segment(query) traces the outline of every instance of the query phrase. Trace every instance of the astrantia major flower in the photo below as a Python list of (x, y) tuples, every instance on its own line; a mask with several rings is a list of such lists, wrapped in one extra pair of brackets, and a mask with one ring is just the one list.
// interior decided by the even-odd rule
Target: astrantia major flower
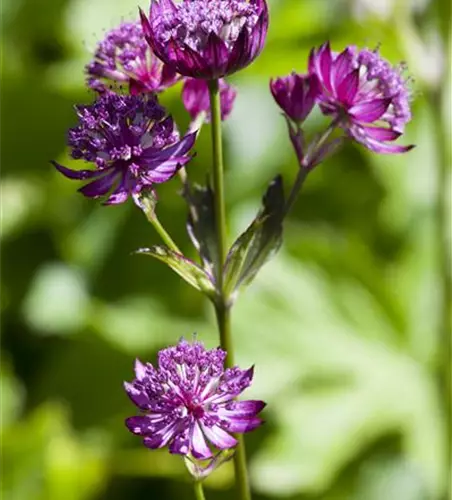
[(215, 79), (235, 72), (247, 66), (256, 58), (263, 48), (268, 26), (268, 10), (265, 0), (185, 0), (175, 4), (172, 0), (152, 0), (149, 19), (141, 12), (144, 33), (152, 49), (162, 61), (171, 66), (180, 74), (196, 78)]
[[(210, 123), (210, 104), (208, 84), (205, 80), (190, 78), (186, 78), (184, 82), (182, 93), (182, 99), (185, 107), (193, 120), (201, 113), (205, 113), (205, 121)], [(232, 110), (237, 91), (223, 79), (219, 79), (219, 86), (221, 113), (221, 119), (226, 120)]]
[(154, 449), (168, 446), (171, 453), (189, 456), (199, 459), (207, 459), (213, 456), (212, 447), (223, 450), (235, 447), (238, 441), (230, 434), (249, 432), (263, 423), (257, 415), (264, 408), (265, 402), (252, 400), (234, 401), (252, 383), (253, 369), (241, 370), (237, 367), (223, 369), (226, 353), (219, 348), (206, 350), (202, 343), (196, 341), (192, 343), (182, 340), (175, 346), (160, 350), (158, 357), (158, 366), (154, 367), (149, 363), (144, 364), (137, 360), (135, 366), (136, 379), (129, 383), (125, 382), (125, 388), (130, 398), (144, 414), (128, 418), (125, 423), (131, 432), (142, 437), (145, 446)]
[(72, 170), (56, 162), (52, 162), (61, 173), (71, 179), (91, 181), (78, 190), (86, 196), (96, 198), (106, 195), (106, 204), (116, 204), (124, 202), (131, 195), (137, 195), (143, 190), (152, 189), (153, 185), (167, 181), (184, 165), (190, 160), (189, 150), (194, 146), (196, 133), (189, 134), (180, 140), (172, 118), (166, 115), (164, 108), (159, 105), (155, 97), (151, 95), (120, 95), (112, 93), (102, 93), (92, 105), (81, 105), (76, 107), (79, 122), (78, 126), (69, 130), (68, 141), (73, 159), (80, 159), (94, 164), (96, 168), (92, 170)]
[(97, 46), (93, 60), (85, 67), (88, 78), (88, 84), (93, 90), (103, 91), (116, 84), (128, 84), (131, 94), (143, 92), (159, 92), (175, 84), (180, 78), (173, 68), (165, 64), (154, 55), (145, 39), (142, 28), (141, 23), (137, 22), (126, 22), (108, 32), (103, 40)]
[(295, 122), (302, 123), (307, 117), (313, 108), (320, 90), (318, 79), (315, 75), (303, 75), (294, 72), (285, 77), (270, 80), (270, 90), (276, 102), (288, 117)]
[(403, 66), (394, 67), (380, 56), (379, 52), (366, 49), (359, 51), (354, 47), (348, 47), (340, 54), (332, 52), (328, 42), (316, 50), (312, 49), (309, 60), (309, 73), (317, 76), (321, 85), (321, 92), (318, 99), (323, 112), (334, 117), (339, 125), (353, 138), (375, 152), (382, 153), (400, 153), (408, 151), (412, 146), (388, 144), (402, 135), (406, 124), (411, 119), (410, 104), (410, 93), (403, 75)]

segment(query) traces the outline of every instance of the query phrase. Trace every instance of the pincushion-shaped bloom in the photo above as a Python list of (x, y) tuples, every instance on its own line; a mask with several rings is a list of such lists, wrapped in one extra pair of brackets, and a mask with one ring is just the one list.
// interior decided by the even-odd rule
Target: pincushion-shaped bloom
[(342, 52), (338, 54), (331, 51), (329, 42), (316, 49), (312, 49), (309, 60), (309, 73), (317, 76), (321, 86), (321, 93), (318, 100), (323, 113), (333, 116), (341, 127), (353, 138), (375, 152), (382, 153), (400, 153), (408, 151), (412, 146), (389, 144), (403, 134), (406, 123), (411, 120), (410, 103), (410, 94), (407, 83), (402, 74), (403, 66), (394, 67), (380, 56), (379, 52), (366, 49), (359, 51), (354, 47), (348, 47)]
[(118, 83), (127, 83), (132, 94), (143, 92), (159, 92), (175, 84), (180, 78), (173, 68), (160, 61), (152, 52), (144, 36), (141, 23), (137, 22), (126, 22), (107, 33), (105, 37), (97, 46), (93, 60), (85, 67), (88, 78), (88, 86), (97, 91), (103, 91), (113, 84)]
[[(182, 99), (185, 107), (193, 120), (201, 113), (205, 113), (205, 121), (210, 122), (211, 117), (210, 108), (209, 89), (206, 81), (200, 79), (186, 78), (184, 82), (182, 93)], [(226, 120), (232, 110), (237, 93), (234, 87), (228, 84), (224, 79), (219, 79), (219, 86), (221, 113), (221, 119)]]
[(116, 204), (124, 202), (131, 195), (135, 195), (146, 189), (152, 189), (153, 185), (167, 181), (184, 165), (190, 160), (189, 151), (195, 143), (196, 133), (189, 134), (180, 140), (172, 118), (166, 115), (164, 108), (159, 105), (155, 97), (151, 95), (120, 95), (112, 93), (102, 93), (92, 105), (81, 105), (76, 107), (79, 122), (78, 126), (69, 130), (68, 141), (73, 159), (81, 159), (95, 164), (96, 168), (92, 170), (72, 170), (56, 162), (52, 162), (61, 173), (71, 179), (91, 181), (78, 190), (86, 196), (95, 198), (108, 195), (105, 204)]
[(256, 58), (263, 48), (268, 27), (268, 9), (265, 0), (184, 0), (176, 4), (171, 0), (153, 0), (151, 4), (149, 20), (141, 10), (143, 30), (153, 52), (163, 61), (184, 76), (206, 79), (215, 79), (235, 72), (247, 66)]
[(249, 432), (263, 423), (257, 415), (264, 408), (265, 403), (255, 400), (235, 401), (236, 397), (250, 385), (253, 377), (253, 368), (241, 370), (237, 367), (223, 369), (226, 353), (219, 348), (208, 350), (199, 342), (190, 343), (182, 339), (176, 346), (160, 350), (158, 357), (158, 367), (154, 367), (149, 363), (144, 364), (137, 360), (135, 366), (136, 379), (129, 383), (125, 382), (125, 388), (130, 398), (142, 411), (142, 415), (128, 418), (125, 423), (131, 432), (142, 437), (145, 446), (154, 449), (168, 446), (171, 453), (192, 456), (197, 459), (207, 459), (213, 457), (212, 446), (221, 450), (235, 447), (237, 440), (230, 434)]
[(318, 79), (315, 75), (305, 75), (293, 73), (285, 77), (270, 80), (270, 90), (276, 102), (286, 115), (295, 122), (302, 123), (307, 117), (313, 108), (320, 90)]

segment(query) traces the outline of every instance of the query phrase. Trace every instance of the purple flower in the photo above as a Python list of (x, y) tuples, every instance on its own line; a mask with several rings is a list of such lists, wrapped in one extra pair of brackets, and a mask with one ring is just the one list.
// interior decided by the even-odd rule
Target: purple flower
[(85, 69), (88, 76), (88, 84), (93, 90), (104, 91), (108, 89), (108, 83), (129, 83), (130, 93), (135, 94), (143, 92), (159, 92), (175, 84), (181, 78), (172, 68), (160, 61), (152, 52), (144, 37), (140, 21), (123, 23), (118, 27), (108, 32), (104, 39), (97, 46), (93, 61), (88, 64)]
[(315, 75), (302, 75), (294, 72), (286, 77), (274, 79), (270, 80), (270, 90), (276, 102), (288, 117), (299, 124), (303, 122), (307, 117), (316, 103), (316, 99), (320, 91), (318, 79)]
[(256, 58), (263, 48), (268, 26), (268, 10), (265, 0), (184, 0), (179, 3), (173, 3), (173, 0), (152, 0), (149, 19), (140, 10), (145, 36), (153, 51), (160, 59), (184, 76), (206, 79), (215, 79), (235, 72), (247, 66)]
[(235, 398), (250, 386), (253, 376), (253, 367), (247, 370), (241, 370), (237, 367), (224, 369), (226, 352), (218, 348), (207, 351), (201, 342), (190, 343), (182, 339), (176, 346), (160, 350), (158, 357), (158, 368), (154, 368), (150, 363), (143, 364), (137, 359), (135, 366), (136, 379), (129, 383), (125, 382), (125, 388), (130, 398), (142, 411), (143, 415), (127, 418), (126, 425), (132, 433), (143, 436), (144, 445), (153, 449), (168, 446), (171, 453), (192, 456), (197, 459), (207, 459), (213, 457), (212, 446), (222, 450), (236, 447), (237, 441), (230, 433), (242, 433), (250, 431), (261, 425), (262, 421), (257, 415), (265, 406), (264, 402), (255, 400), (235, 401)]
[(348, 47), (339, 54), (332, 52), (328, 42), (316, 50), (312, 49), (309, 60), (309, 74), (318, 76), (321, 86), (321, 93), (318, 100), (323, 113), (333, 116), (341, 127), (353, 138), (371, 150), (380, 153), (401, 153), (409, 150), (414, 146), (402, 146), (387, 143), (397, 139), (404, 132), (405, 124), (411, 120), (410, 103), (410, 94), (406, 80), (402, 77), (403, 66), (394, 67), (380, 56), (378, 52), (366, 49), (359, 51), (353, 47)]
[[(206, 115), (206, 123), (211, 121), (210, 110), (209, 89), (206, 81), (200, 79), (186, 78), (184, 82), (182, 93), (182, 99), (185, 107), (193, 120), (203, 111)], [(219, 79), (219, 83), (221, 112), (221, 119), (224, 120), (228, 117), (232, 110), (237, 91), (223, 79)]]
[(124, 202), (129, 196), (138, 194), (143, 190), (152, 189), (153, 185), (167, 181), (184, 165), (190, 160), (189, 150), (194, 146), (196, 134), (189, 134), (180, 140), (172, 118), (165, 115), (165, 110), (158, 103), (156, 98), (149, 94), (136, 96), (128, 95), (124, 96), (108, 92), (100, 95), (92, 105), (81, 105), (76, 107), (79, 122), (78, 126), (69, 130), (68, 142), (72, 150), (71, 154), (74, 159), (81, 159), (95, 164), (96, 169), (74, 171), (53, 161), (54, 166), (64, 175), (71, 179), (92, 181), (78, 190), (85, 196), (95, 198), (108, 195), (105, 204), (116, 204)]

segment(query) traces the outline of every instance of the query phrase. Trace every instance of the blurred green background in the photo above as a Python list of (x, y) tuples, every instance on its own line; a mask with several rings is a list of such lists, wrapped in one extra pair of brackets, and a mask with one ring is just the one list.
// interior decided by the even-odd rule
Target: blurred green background
[[(245, 228), (258, 208), (260, 196), (272, 177), (282, 171), (287, 187), (297, 173), (284, 121), (267, 91), (269, 77), (305, 70), (309, 48), (330, 39), (336, 51), (351, 43), (372, 48), (381, 42), (381, 52), (394, 63), (407, 60), (413, 78), (413, 118), (403, 142), (418, 144), (413, 152), (399, 157), (379, 156), (351, 144), (312, 173), (286, 227), (284, 248), (240, 298), (232, 315), (238, 362), (243, 366), (256, 365), (255, 383), (246, 395), (268, 401), (265, 426), (247, 437), (251, 476), (256, 500), (436, 500), (443, 497), (448, 476), (446, 461), (447, 440), (443, 406), (437, 382), (442, 350), (445, 252), (440, 247), (444, 222), (450, 110), (438, 107), (439, 97), (450, 87), (441, 38), (448, 31), (449, 1), (407, 0), (273, 0), (267, 46), (255, 64), (231, 78), (240, 90), (235, 109), (225, 128), (227, 164), (227, 192), (231, 236)], [(89, 102), (92, 96), (84, 87), (83, 67), (102, 34), (123, 19), (135, 19), (137, 0), (3, 0), (2, 61), (2, 318), (2, 487), (4, 500), (192, 499), (188, 476), (180, 459), (167, 453), (147, 451), (126, 429), (122, 421), (136, 411), (122, 389), (122, 382), (133, 378), (133, 359), (154, 360), (157, 350), (195, 332), (210, 348), (218, 343), (211, 306), (162, 264), (130, 252), (159, 240), (133, 203), (107, 208), (76, 193), (77, 184), (60, 176), (48, 162), (53, 158), (70, 166), (65, 147), (66, 128), (75, 124), (74, 103)], [(180, 246), (193, 256), (185, 231), (185, 207), (178, 193), (178, 178), (159, 189), (158, 215)], [(206, 481), (207, 500), (233, 499), (232, 468), (229, 463)], [(203, 181), (210, 165), (209, 127), (205, 127), (198, 142), (196, 159), (189, 166), (190, 177)], [(176, 87), (163, 97), (182, 130), (189, 124)], [(320, 115), (310, 121), (310, 133), (323, 125)]]

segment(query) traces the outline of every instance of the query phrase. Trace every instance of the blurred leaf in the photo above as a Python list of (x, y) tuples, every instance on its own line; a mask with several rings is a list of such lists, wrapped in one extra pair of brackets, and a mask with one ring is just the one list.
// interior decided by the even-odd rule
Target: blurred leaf
[[(393, 432), (400, 432), (403, 437), (407, 459), (423, 472), (423, 487), (433, 499), (440, 490), (443, 478), (441, 459), (444, 442), (434, 381), (424, 367), (405, 354), (373, 340), (364, 338), (334, 305), (322, 276), (282, 256), (267, 266), (253, 288), (254, 293), (245, 295), (235, 308), (235, 336), (238, 346), (238, 361), (243, 358), (256, 363), (254, 384), (246, 396), (258, 396), (268, 402), (267, 420), (273, 421), (277, 430), (264, 444), (252, 465), (252, 474), (256, 486), (262, 493), (287, 495), (302, 491), (314, 494), (324, 491), (345, 464), (374, 440)], [(304, 383), (313, 378), (336, 381), (330, 388)], [(249, 334), (249, 325), (259, 325), (259, 342)]]
[(236, 240), (227, 256), (224, 272), (225, 276), (225, 284), (228, 294), (233, 294), (242, 285), (250, 284), (259, 270), (272, 255), (276, 253), (282, 243), (282, 224), (285, 205), (282, 180), (282, 176), (277, 176), (270, 184), (263, 198), (263, 206), (256, 218), (246, 231)]
[(185, 185), (183, 195), (187, 203), (189, 210), (187, 225), (187, 230), (191, 240), (199, 255), (207, 272), (212, 276), (216, 276), (218, 264), (220, 260), (217, 243), (215, 221), (214, 194), (209, 184), (204, 187), (196, 184), (192, 186)]
[(38, 270), (31, 285), (23, 307), (24, 316), (29, 323), (44, 335), (51, 334), (67, 335), (80, 329), (84, 324), (86, 317), (88, 302), (88, 297), (83, 276), (76, 270), (59, 263), (45, 265)]
[(139, 254), (148, 255), (157, 259), (166, 264), (184, 279), (189, 284), (199, 291), (205, 294), (212, 299), (215, 295), (215, 288), (211, 278), (204, 270), (191, 260), (173, 251), (166, 247), (156, 245), (152, 247), (140, 249), (135, 253)]
[(0, 379), (1, 409), (0, 428), (0, 432), (1, 432), (15, 421), (21, 412), (24, 405), (25, 393), (24, 389), (18, 380), (13, 375), (7, 363), (3, 359), (1, 363)]
[(67, 412), (59, 405), (49, 404), (38, 409), (26, 420), (17, 424), (2, 435), (3, 469), (2, 493), (7, 500), (59, 500), (63, 498), (70, 500), (89, 500), (102, 487), (106, 479), (105, 459), (107, 451), (106, 446), (93, 445), (78, 439), (70, 429)]

